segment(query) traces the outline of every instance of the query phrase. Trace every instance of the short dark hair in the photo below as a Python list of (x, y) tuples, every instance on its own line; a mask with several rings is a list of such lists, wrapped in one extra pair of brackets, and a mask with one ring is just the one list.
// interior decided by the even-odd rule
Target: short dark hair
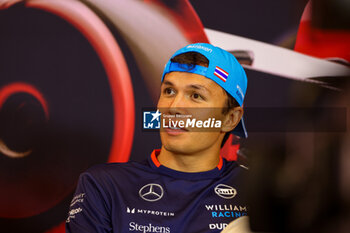
[(174, 62), (182, 64), (194, 65), (198, 65), (206, 67), (210, 66), (209, 65), (209, 60), (203, 55), (199, 53), (195, 52), (187, 52), (178, 55), (173, 58), (171, 58), (171, 62)]
[[(193, 67), (196, 65), (207, 67), (209, 66), (209, 60), (203, 55), (199, 53), (195, 52), (186, 52), (188, 53), (183, 53), (178, 55), (173, 58), (171, 58), (171, 62), (174, 62), (182, 64), (193, 65)], [(227, 114), (230, 110), (236, 107), (240, 106), (236, 100), (229, 94), (228, 94), (226, 90), (222, 89), (225, 93), (227, 97), (225, 107), (224, 107), (222, 112), (223, 114)], [(223, 139), (221, 146), (222, 148), (232, 131), (226, 133)]]

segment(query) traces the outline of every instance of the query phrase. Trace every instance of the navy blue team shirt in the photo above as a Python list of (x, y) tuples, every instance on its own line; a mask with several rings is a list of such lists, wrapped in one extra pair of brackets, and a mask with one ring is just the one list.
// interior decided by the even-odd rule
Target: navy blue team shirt
[(176, 171), (161, 165), (157, 159), (160, 150), (154, 150), (148, 160), (141, 163), (136, 162), (103, 164), (94, 166), (81, 174), (76, 191), (71, 203), (66, 225), (66, 233), (85, 232), (103, 233), (110, 232), (116, 233), (137, 232), (147, 233), (152, 232), (162, 233), (179, 232), (197, 233), (202, 232), (219, 232), (226, 227), (228, 223), (239, 217), (247, 215), (247, 208), (242, 188), (244, 184), (244, 177), (247, 173), (246, 169), (235, 162), (229, 162), (220, 157), (220, 162), (216, 168), (210, 171), (195, 173), (188, 173)]

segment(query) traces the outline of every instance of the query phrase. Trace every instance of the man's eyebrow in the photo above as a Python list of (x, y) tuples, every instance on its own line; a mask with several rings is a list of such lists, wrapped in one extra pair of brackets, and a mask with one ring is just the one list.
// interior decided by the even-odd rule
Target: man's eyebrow
[(199, 90), (204, 90), (209, 92), (210, 93), (211, 93), (210, 89), (209, 89), (206, 87), (202, 85), (196, 84), (192, 84), (188, 86), (188, 87)]
[[(198, 84), (191, 84), (186, 87), (189, 88), (190, 88), (198, 90), (203, 90), (208, 92), (211, 93), (210, 89), (202, 85)], [(175, 85), (171, 82), (169, 81), (165, 81), (161, 84), (164, 85), (173, 86)]]
[(174, 86), (175, 85), (171, 82), (169, 81), (165, 81), (161, 84), (166, 85)]

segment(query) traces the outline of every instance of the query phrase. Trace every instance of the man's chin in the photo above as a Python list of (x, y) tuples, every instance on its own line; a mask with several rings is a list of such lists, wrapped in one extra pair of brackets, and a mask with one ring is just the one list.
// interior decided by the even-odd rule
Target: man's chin
[(190, 148), (188, 146), (176, 144), (177, 145), (167, 144), (162, 146), (164, 147), (163, 148), (169, 152), (176, 154), (189, 154), (190, 150), (189, 150)]

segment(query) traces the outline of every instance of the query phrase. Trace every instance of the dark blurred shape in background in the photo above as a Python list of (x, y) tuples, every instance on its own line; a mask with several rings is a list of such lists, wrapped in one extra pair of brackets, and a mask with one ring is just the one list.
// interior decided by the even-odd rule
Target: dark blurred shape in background
[[(249, 148), (245, 152), (250, 161), (251, 176), (248, 185), (248, 189), (250, 204), (250, 222), (252, 230), (258, 232), (307, 232), (346, 233), (350, 232), (350, 135), (348, 128), (350, 121), (350, 77), (335, 78), (331, 77), (318, 77), (314, 79), (325, 81), (325, 87), (313, 84), (291, 87), (289, 94), (289, 106), (313, 109), (320, 108), (324, 110), (317, 115), (312, 114), (312, 122), (310, 122), (307, 112), (298, 119), (313, 126), (318, 125), (313, 123), (322, 121), (331, 125), (343, 125), (344, 129), (337, 132), (330, 130), (306, 129), (303, 133), (293, 113), (284, 124), (288, 126), (298, 126), (298, 130), (294, 131), (287, 127), (277, 132), (267, 132), (250, 133), (250, 138), (244, 147)], [(344, 0), (315, 0), (312, 4), (312, 13), (309, 12), (311, 8), (306, 7), (299, 29), (296, 47), (296, 51), (323, 58), (338, 57), (345, 66), (349, 66), (350, 43), (348, 39), (350, 34), (350, 1)], [(336, 119), (329, 118), (332, 109), (344, 110), (341, 116)], [(277, 114), (274, 119), (270, 119), (269, 122), (280, 121)]]
[[(274, 133), (268, 132), (250, 133), (250, 139), (247, 144), (248, 152), (247, 156), (250, 160), (251, 175), (248, 184), (250, 207), (251, 227), (253, 231), (266, 232), (350, 232), (349, 209), (350, 198), (349, 191), (350, 183), (349, 174), (350, 166), (349, 157), (350, 153), (349, 146), (350, 135), (346, 128), (349, 123), (349, 117), (348, 110), (350, 106), (350, 86), (348, 79), (343, 82), (345, 88), (341, 91), (336, 91), (311, 85), (307, 86), (303, 90), (297, 89), (291, 90), (291, 101), (297, 106), (313, 108), (323, 106), (324, 111), (318, 116), (313, 121), (326, 120), (328, 116), (327, 109), (331, 110), (336, 108), (345, 109), (342, 123), (345, 127), (343, 132), (319, 132), (316, 128), (314, 132), (308, 129), (303, 132), (299, 131), (295, 132), (280, 132)], [(295, 125), (295, 116), (285, 124)], [(302, 120), (307, 121), (308, 117), (306, 113)], [(274, 120), (278, 121), (278, 115)], [(335, 122), (329, 122), (330, 126)], [(303, 95), (299, 93), (309, 93)]]
[(313, 26), (318, 28), (334, 30), (335, 29), (346, 30), (350, 29), (350, 0), (316, 0), (312, 2), (312, 6), (313, 10), (312, 17)]

